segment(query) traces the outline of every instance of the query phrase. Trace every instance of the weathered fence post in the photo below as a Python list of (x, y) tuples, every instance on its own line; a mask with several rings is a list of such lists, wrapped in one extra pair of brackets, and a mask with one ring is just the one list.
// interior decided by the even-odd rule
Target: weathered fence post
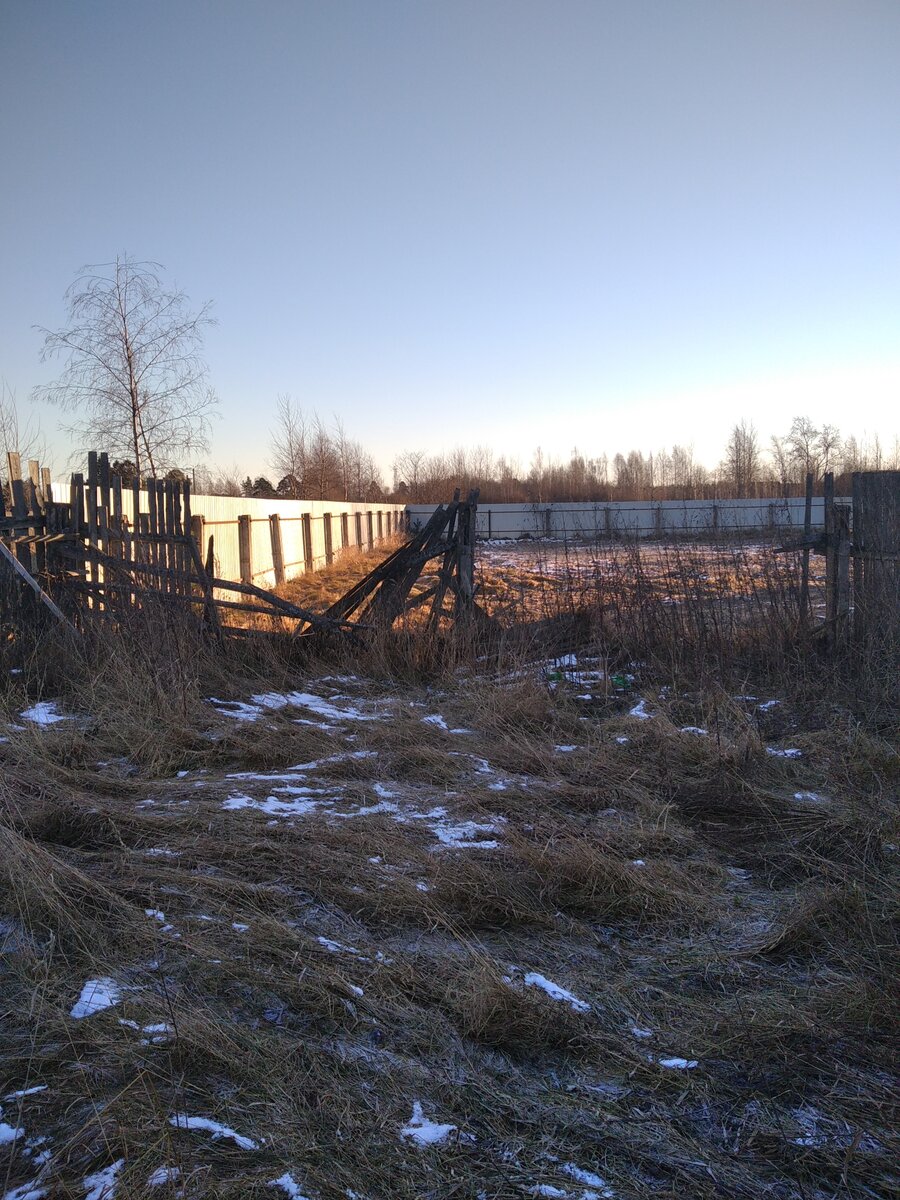
[(279, 586), (285, 582), (285, 575), (282, 536), (279, 514), (270, 514), (269, 519), (271, 547), (275, 585)]
[(301, 525), (304, 565), (304, 571), (312, 571), (314, 567), (311, 519), (311, 513), (303, 513), (301, 519)]
[(240, 577), (240, 581), (244, 583), (252, 583), (251, 516), (247, 514), (238, 515), (238, 530)]
[(810, 548), (808, 544), (811, 534), (812, 522), (811, 518), (812, 512), (813, 476), (811, 472), (807, 472), (805, 481), (804, 532), (804, 547), (802, 553), (800, 593), (800, 622), (802, 626), (807, 622), (809, 615), (809, 570)]
[(866, 639), (877, 639), (894, 648), (900, 643), (900, 471), (854, 472), (853, 484), (854, 627), (857, 634)]
[(333, 546), (333, 536), (332, 513), (323, 513), (323, 524), (324, 548), (326, 566), (332, 565), (334, 559)]

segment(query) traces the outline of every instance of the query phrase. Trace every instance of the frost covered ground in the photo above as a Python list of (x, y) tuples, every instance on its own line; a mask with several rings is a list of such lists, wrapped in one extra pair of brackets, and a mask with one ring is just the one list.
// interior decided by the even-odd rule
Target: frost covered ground
[(330, 674), (206, 694), (165, 774), (147, 768), (142, 748), (112, 757), (96, 715), (47, 698), (8, 713), (0, 830), (0, 1192), (1, 1200), (118, 1200), (183, 1197), (409, 1200), (420, 1198), (774, 1197), (887, 1196), (892, 1178), (886, 881), (897, 856), (881, 810), (897, 781), (896, 752), (883, 741), (768, 694), (693, 694), (651, 685), (638, 662), (612, 671), (600, 658), (570, 654), (425, 686)]

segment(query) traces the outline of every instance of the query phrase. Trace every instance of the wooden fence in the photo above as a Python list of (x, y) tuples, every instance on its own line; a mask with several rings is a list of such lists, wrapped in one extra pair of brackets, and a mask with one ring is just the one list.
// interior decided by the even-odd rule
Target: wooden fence
[[(88, 475), (73, 474), (67, 499), (54, 497), (48, 473), (33, 461), (23, 481), (18, 455), (8, 455), (10, 511), (0, 498), (0, 554), (16, 584), (26, 586), (47, 610), (76, 627), (93, 617), (120, 616), (129, 609), (176, 605), (198, 612), (218, 637), (224, 632), (230, 611), (252, 612), (257, 617), (290, 618), (304, 629), (337, 629), (348, 623), (314, 614), (249, 581), (223, 579), (216, 574), (214, 536), (210, 534), (202, 551), (203, 520), (192, 515), (190, 482), (152, 479), (127, 485), (111, 472), (107, 455), (89, 454)], [(229, 624), (226, 632), (240, 634), (243, 629)]]

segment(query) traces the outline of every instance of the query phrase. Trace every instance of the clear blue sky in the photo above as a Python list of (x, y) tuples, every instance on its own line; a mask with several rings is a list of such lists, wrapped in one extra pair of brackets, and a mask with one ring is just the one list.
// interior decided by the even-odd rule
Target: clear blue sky
[[(414, 0), (218, 0), (0, 0), (0, 373), (22, 401), (56, 369), (40, 364), (37, 325), (63, 321), (62, 295), (79, 267), (123, 254), (160, 261), (197, 304), (212, 298), (219, 323), (205, 343), (213, 383), (223, 401), (209, 460), (263, 470), (277, 395), (286, 392), (327, 418), (334, 414), (387, 465), (399, 448), (480, 442), (527, 462), (535, 445), (557, 456), (689, 442), (712, 465), (734, 420), (751, 416), (763, 433), (785, 430), (795, 412), (894, 440), (900, 396), (900, 0)], [(42, 419), (51, 433), (60, 418), (48, 409)]]

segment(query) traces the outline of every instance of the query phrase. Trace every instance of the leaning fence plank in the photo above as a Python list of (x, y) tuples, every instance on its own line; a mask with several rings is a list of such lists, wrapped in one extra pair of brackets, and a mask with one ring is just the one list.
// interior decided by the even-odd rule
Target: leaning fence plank
[(55, 603), (40, 586), (34, 578), (16, 558), (1, 540), (0, 542), (0, 555), (8, 564), (19, 578), (33, 590), (42, 604), (55, 616), (58, 621), (69, 628), (73, 628), (70, 623)]

